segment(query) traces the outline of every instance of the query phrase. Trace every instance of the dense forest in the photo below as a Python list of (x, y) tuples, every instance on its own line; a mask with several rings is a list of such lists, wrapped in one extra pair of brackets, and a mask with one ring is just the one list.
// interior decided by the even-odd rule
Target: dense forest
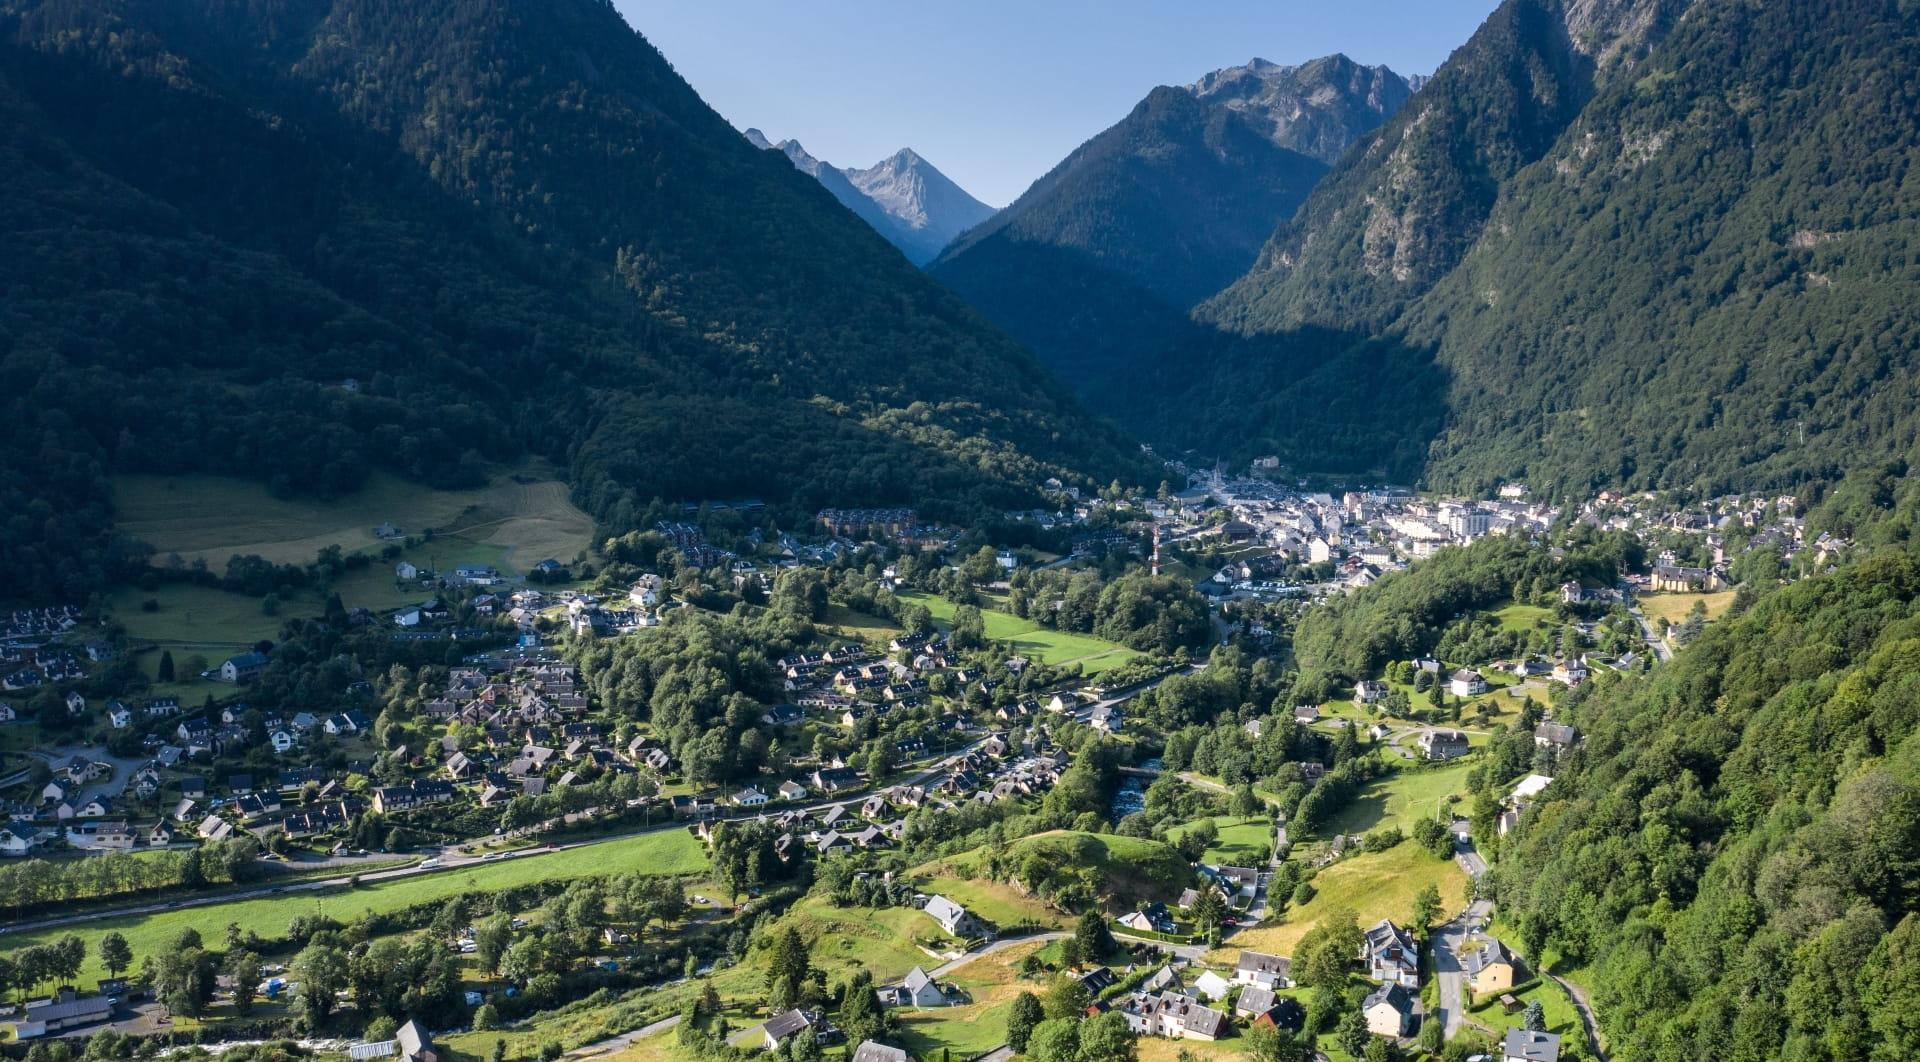
[(1920, 1030), (1910, 1006), (1920, 986), (1920, 716), (1920, 557), (1896, 546), (1843, 571), (1774, 590), (1731, 619), (1709, 628), (1692, 646), (1650, 675), (1576, 697), (1560, 711), (1585, 734), (1578, 753), (1562, 761), (1554, 783), (1504, 844), (1494, 878), (1501, 909), (1533, 950), (1548, 948), (1567, 962), (1588, 965), (1604, 1029), (1617, 1058), (1890, 1060), (1920, 1057)]
[(0, 379), (6, 382), (0, 573), (21, 596), (69, 596), (142, 558), (111, 540), (107, 474), (216, 471), (259, 478), (281, 493), (340, 493), (380, 466), (441, 486), (474, 483), (489, 462), (534, 451), (568, 468), (581, 503), (616, 526), (649, 501), (761, 496), (808, 506), (911, 501), (958, 510), (1023, 502), (1048, 474), (1086, 483), (1142, 472), (1117, 433), (1082, 414), (1031, 358), (906, 263), (812, 180), (743, 141), (605, 3), (437, 0), (434, 4), (4, 0), (0, 7), (0, 218), (10, 251), (0, 263)]

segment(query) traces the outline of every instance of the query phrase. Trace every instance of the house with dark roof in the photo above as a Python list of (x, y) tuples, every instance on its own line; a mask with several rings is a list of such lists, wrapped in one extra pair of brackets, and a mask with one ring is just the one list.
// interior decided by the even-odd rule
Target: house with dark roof
[(1413, 994), (1396, 982), (1379, 985), (1363, 1002), (1362, 1009), (1370, 1034), (1397, 1039), (1408, 1035), (1412, 1028), (1415, 1003)]

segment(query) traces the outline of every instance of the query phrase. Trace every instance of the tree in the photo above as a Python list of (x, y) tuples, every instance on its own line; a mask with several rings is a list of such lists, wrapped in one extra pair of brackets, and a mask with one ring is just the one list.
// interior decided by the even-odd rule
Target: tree
[(1108, 1011), (1085, 1021), (1080, 1028), (1079, 1058), (1084, 1062), (1136, 1062), (1138, 1055), (1137, 1037), (1129, 1027), (1124, 1016), (1116, 1012)]
[(243, 948), (235, 948), (226, 954), (225, 971), (232, 985), (235, 1008), (241, 1014), (250, 1014), (255, 997), (260, 971), (259, 956)]
[(949, 634), (951, 645), (958, 650), (972, 650), (984, 648), (987, 644), (986, 630), (983, 614), (977, 606), (961, 605), (956, 607)]
[(1097, 963), (1105, 960), (1113, 951), (1115, 943), (1105, 918), (1096, 910), (1086, 913), (1079, 921), (1073, 938), (1079, 945), (1081, 958), (1085, 961)]
[(1439, 859), (1451, 859), (1453, 855), (1453, 837), (1445, 825), (1436, 819), (1424, 818), (1416, 821), (1412, 828), (1412, 838), (1420, 847)]
[(1196, 926), (1212, 940), (1227, 919), (1228, 909), (1217, 888), (1209, 884), (1200, 889), (1200, 894), (1189, 913)]
[(1355, 1058), (1362, 1057), (1372, 1037), (1364, 1013), (1356, 1007), (1347, 1011), (1340, 1020), (1336, 1033), (1336, 1039), (1342, 1049)]
[(1339, 990), (1346, 984), (1350, 967), (1364, 939), (1354, 914), (1348, 908), (1327, 912), (1303, 938), (1295, 950), (1296, 969), (1300, 970), (1299, 980), (1303, 985)]
[(1084, 1016), (1086, 1009), (1092, 1002), (1091, 993), (1078, 978), (1064, 972), (1055, 975), (1050, 984), (1044, 1002), (1045, 1013), (1049, 1019), (1065, 1019), (1076, 1020)]
[(1031, 1035), (1026, 1056), (1031, 1062), (1080, 1062), (1079, 1018), (1050, 1018), (1038, 1025)]
[(156, 669), (157, 682), (166, 683), (174, 682), (176, 678), (176, 665), (170, 650), (163, 650)]
[(1547, 1027), (1543, 1004), (1536, 998), (1528, 1004), (1523, 1014), (1523, 1027), (1530, 1031), (1542, 1032), (1546, 1031)]
[(1069, 970), (1079, 968), (1085, 959), (1078, 939), (1074, 937), (1068, 937), (1060, 941), (1060, 953), (1062, 966)]
[(1234, 789), (1231, 812), (1235, 816), (1244, 818), (1258, 815), (1263, 811), (1263, 806), (1250, 783), (1244, 783)]
[(350, 968), (346, 954), (339, 948), (322, 944), (311, 944), (296, 957), (294, 968), (299, 985), (294, 1007), (310, 1028), (318, 1028), (324, 1025), (335, 1010), (338, 993), (350, 984)]
[(1444, 1023), (1430, 1015), (1423, 1018), (1418, 1040), (1422, 1050), (1433, 1056), (1439, 1056), (1445, 1045), (1445, 1036)]
[(1045, 1009), (1039, 998), (1032, 993), (1023, 991), (1013, 1001), (1007, 1027), (1007, 1043), (1017, 1053), (1025, 1053), (1034, 1030), (1045, 1018)]
[(1412, 921), (1415, 932), (1424, 936), (1441, 910), (1441, 900), (1436, 884), (1429, 883), (1417, 893), (1413, 902)]
[(1219, 832), (1217, 824), (1209, 817), (1205, 817), (1183, 829), (1175, 844), (1177, 851), (1189, 862), (1198, 862), (1207, 850), (1217, 840)]
[(512, 939), (512, 932), (509, 917), (503, 913), (481, 922), (475, 929), (474, 943), (475, 947), (474, 956), (480, 968), (490, 975), (497, 973)]

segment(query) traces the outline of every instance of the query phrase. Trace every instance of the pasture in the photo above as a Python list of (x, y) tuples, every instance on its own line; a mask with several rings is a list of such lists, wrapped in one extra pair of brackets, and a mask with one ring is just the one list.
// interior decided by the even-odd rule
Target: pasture
[[(1052, 630), (992, 607), (981, 609), (987, 638), (996, 642), (1009, 643), (1015, 652), (1049, 665), (1080, 665), (1089, 676), (1114, 668), (1139, 655), (1136, 651), (1090, 635)], [(950, 625), (957, 606), (949, 598), (914, 591), (904, 591), (896, 595), (902, 600), (925, 606), (943, 628)]]
[(188, 563), (201, 559), (218, 572), (232, 555), (254, 554), (278, 563), (307, 564), (326, 546), (339, 546), (345, 553), (377, 552), (389, 543), (373, 535), (373, 528), (388, 523), (413, 536), (429, 531), (495, 552), (503, 566), (520, 571), (549, 556), (566, 562), (592, 543), (592, 519), (571, 504), (566, 488), (549, 469), (531, 466), (500, 476), (484, 488), (439, 491), (384, 473), (375, 473), (360, 489), (336, 499), (276, 498), (263, 484), (235, 478), (208, 476), (117, 476), (112, 485), (119, 529), (156, 547), (156, 564), (176, 554)]

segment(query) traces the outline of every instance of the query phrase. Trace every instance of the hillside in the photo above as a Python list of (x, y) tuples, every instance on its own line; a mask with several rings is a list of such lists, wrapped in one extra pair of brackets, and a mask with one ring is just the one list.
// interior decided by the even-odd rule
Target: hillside
[(995, 211), (976, 199), (910, 148), (901, 150), (867, 168), (838, 168), (813, 156), (795, 139), (772, 143), (758, 128), (745, 130), (746, 139), (758, 149), (781, 151), (798, 169), (820, 181), (836, 199), (876, 230), (918, 266), (928, 263), (960, 233), (984, 221)]
[(1653, 674), (1575, 698), (1568, 716), (1584, 733), (1582, 752), (1562, 764), (1554, 784), (1504, 844), (1494, 872), (1502, 919), (1518, 927), (1533, 954), (1551, 950), (1565, 966), (1584, 966), (1613, 1056), (1902, 1060), (1920, 1054), (1920, 1030), (1906, 1004), (1920, 988), (1920, 718), (1913, 692), (1920, 678), (1920, 565), (1909, 551), (1894, 548), (1840, 572), (1773, 591), (1743, 613), (1710, 627), (1697, 642)]
[(1911, 185), (1920, 12), (1910, 5), (1861, 0), (1817, 17), (1789, 6), (1710, 0), (1591, 4), (1508, 0), (1402, 112), (1349, 153), (1264, 249), (1254, 269), (1195, 312), (1212, 329), (1164, 359), (1186, 374), (1175, 388), (1159, 377), (1160, 416), (1136, 425), (1147, 436), (1237, 457), (1274, 452), (1303, 469), (1370, 474), (1475, 492), (1517, 477), (1552, 495), (1595, 488), (1781, 489), (1910, 452), (1920, 436), (1913, 357), (1920, 321), (1907, 295), (1920, 278), (1908, 254), (1920, 213)]
[(11, 251), (0, 264), (0, 378), (8, 383), (0, 498), (15, 516), (0, 528), (0, 573), (19, 596), (76, 597), (138, 554), (109, 544), (106, 473), (226, 473), (260, 479), (279, 495), (347, 493), (380, 467), (441, 488), (478, 486), (488, 464), (532, 452), (566, 469), (577, 501), (594, 518), (624, 526), (651, 500), (759, 496), (789, 506), (916, 500), (953, 509), (1018, 502), (1049, 473), (1089, 482), (1140, 472), (1119, 436), (1084, 416), (1028, 355), (911, 267), (812, 180), (745, 144), (609, 6), (585, 0), (416, 3), (399, 19), (382, 0), (223, 2), (0, 0), (0, 223)]
[(1194, 86), (1155, 88), (1127, 117), (1078, 148), (999, 215), (956, 240), (930, 267), (931, 272), (1036, 351), (1042, 360), (1090, 399), (1136, 420), (1148, 389), (1137, 386), (1165, 350), (1190, 343), (1187, 310), (1247, 269), (1277, 222), (1293, 213), (1325, 171), (1329, 159), (1407, 100), (1408, 82), (1383, 67), (1366, 68), (1339, 55), (1294, 68), (1260, 62), (1212, 74)]

